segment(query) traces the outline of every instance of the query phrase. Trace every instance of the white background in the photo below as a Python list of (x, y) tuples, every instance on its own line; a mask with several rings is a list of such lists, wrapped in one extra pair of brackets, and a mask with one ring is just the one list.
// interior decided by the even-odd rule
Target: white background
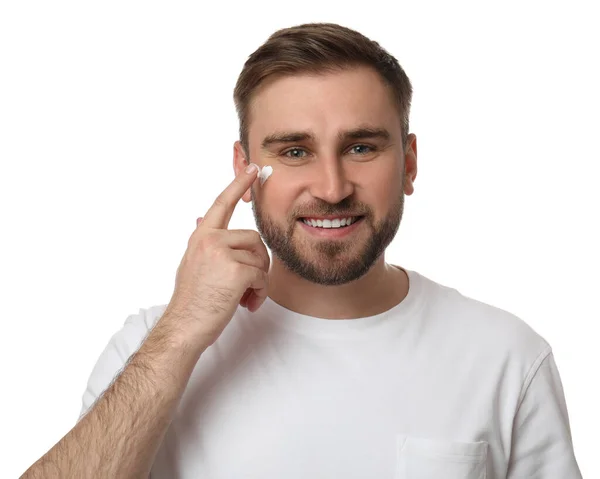
[[(522, 317), (553, 346), (567, 399), (576, 454), (584, 477), (600, 477), (597, 455), (600, 401), (597, 348), (599, 269), (598, 205), (600, 85), (598, 20), (593, 1), (548, 2), (364, 2), (303, 2), (208, 2), (80, 2), (3, 1), (0, 6), (0, 298), (2, 302), (0, 359), (1, 477), (17, 477), (75, 425), (88, 376), (101, 351), (129, 314), (170, 300), (176, 270), (196, 221), (233, 177), (232, 150), (238, 127), (231, 92), (245, 60), (274, 30), (309, 21), (331, 21), (357, 29), (389, 50), (405, 69), (415, 88), (410, 130), (418, 135), (419, 167), (415, 194), (406, 200), (404, 220), (386, 259)], [(250, 205), (240, 202), (230, 227), (254, 228)]]

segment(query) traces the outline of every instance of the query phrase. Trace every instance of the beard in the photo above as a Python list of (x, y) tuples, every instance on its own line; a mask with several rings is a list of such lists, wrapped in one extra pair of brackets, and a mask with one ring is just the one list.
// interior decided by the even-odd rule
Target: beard
[[(345, 284), (360, 278), (368, 272), (392, 241), (398, 231), (403, 212), (404, 200), (404, 191), (383, 219), (375, 224), (371, 209), (365, 204), (353, 200), (349, 197), (334, 205), (321, 200), (310, 207), (303, 208), (302, 214), (293, 214), (287, 219), (288, 227), (281, 227), (264, 213), (256, 199), (252, 188), (252, 207), (258, 231), (266, 245), (288, 270), (313, 283), (331, 286)], [(360, 228), (367, 228), (371, 230), (367, 238), (360, 246), (354, 238), (329, 240), (310, 238), (305, 241), (293, 236), (295, 229), (300, 227), (297, 222), (301, 216), (336, 215), (345, 217), (349, 211), (363, 216)]]

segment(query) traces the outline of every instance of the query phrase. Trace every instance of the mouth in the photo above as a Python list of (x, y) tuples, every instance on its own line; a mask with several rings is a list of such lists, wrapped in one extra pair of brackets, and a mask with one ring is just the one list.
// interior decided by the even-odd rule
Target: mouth
[(324, 229), (332, 229), (345, 228), (350, 226), (363, 218), (363, 216), (346, 216), (344, 217), (341, 216), (337, 217), (306, 217), (300, 218), (297, 220), (310, 227)]
[(301, 229), (314, 236), (328, 239), (345, 237), (351, 234), (361, 226), (363, 222), (364, 216), (340, 216), (338, 217), (304, 217), (297, 220)]

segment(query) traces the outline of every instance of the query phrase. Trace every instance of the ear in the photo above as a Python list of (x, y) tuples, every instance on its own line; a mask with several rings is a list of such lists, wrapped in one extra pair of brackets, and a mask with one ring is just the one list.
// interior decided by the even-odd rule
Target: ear
[(416, 135), (411, 133), (407, 138), (406, 151), (404, 157), (404, 167), (405, 171), (404, 180), (404, 192), (407, 196), (413, 194), (414, 190), (414, 184), (417, 174), (417, 140)]
[[(246, 154), (239, 140), (234, 143), (233, 167), (235, 176), (241, 173), (246, 167), (249, 163), (248, 159), (246, 158)], [(251, 192), (249, 188), (242, 197), (242, 200), (248, 204), (251, 200)]]

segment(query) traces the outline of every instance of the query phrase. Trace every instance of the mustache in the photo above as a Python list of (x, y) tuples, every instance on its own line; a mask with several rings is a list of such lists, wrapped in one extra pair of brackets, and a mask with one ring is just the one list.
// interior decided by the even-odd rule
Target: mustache
[(342, 217), (357, 216), (367, 216), (370, 212), (370, 208), (364, 203), (346, 198), (339, 203), (333, 204), (324, 201), (320, 201), (300, 208), (296, 208), (292, 217), (295, 218), (301, 218), (315, 216), (319, 216), (334, 215)]

